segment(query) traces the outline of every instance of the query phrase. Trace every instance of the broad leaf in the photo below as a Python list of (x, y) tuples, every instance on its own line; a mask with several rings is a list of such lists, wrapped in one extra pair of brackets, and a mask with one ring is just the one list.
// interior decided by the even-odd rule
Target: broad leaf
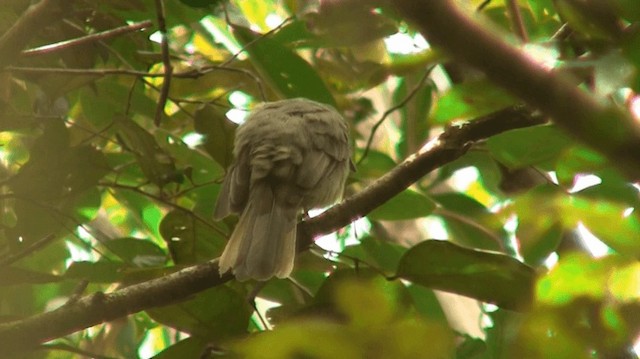
[(226, 286), (219, 286), (197, 294), (193, 299), (174, 305), (150, 309), (146, 311), (154, 320), (189, 334), (210, 340), (217, 340), (245, 333), (251, 313), (251, 308), (243, 296)]
[(432, 116), (435, 122), (440, 123), (447, 123), (454, 120), (467, 119), (475, 118), (492, 112), (516, 103), (514, 98), (509, 95), (503, 90), (495, 85), (491, 84), (488, 80), (482, 80), (455, 85), (451, 88), (438, 99)]
[(234, 35), (239, 42), (246, 46), (247, 51), (253, 64), (271, 84), (277, 92), (286, 98), (302, 97), (331, 105), (336, 106), (335, 100), (323, 81), (311, 66), (297, 54), (288, 48), (268, 37), (259, 35), (244, 27), (236, 26), (234, 30)]
[(519, 310), (526, 309), (533, 300), (533, 288), (536, 277), (533, 269), (513, 258), (502, 254), (478, 251), (458, 246), (446, 241), (427, 240), (413, 247), (404, 255), (398, 267), (397, 276), (415, 283), (432, 288), (460, 294), (500, 306), (506, 309)]
[(204, 148), (210, 156), (224, 168), (226, 168), (230, 165), (233, 158), (233, 146), (235, 135), (235, 130), (237, 126), (227, 119), (225, 115), (211, 105), (204, 105), (197, 110), (194, 115), (194, 125), (197, 132), (205, 136)]
[(558, 158), (573, 142), (568, 136), (553, 126), (537, 126), (526, 128), (513, 130), (491, 137), (487, 142), (488, 148), (498, 161), (510, 168), (519, 168), (531, 165), (547, 165), (555, 162)]

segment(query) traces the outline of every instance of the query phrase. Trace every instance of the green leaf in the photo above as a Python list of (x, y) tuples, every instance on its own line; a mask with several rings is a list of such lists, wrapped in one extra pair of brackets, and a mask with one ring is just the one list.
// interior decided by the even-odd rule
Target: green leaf
[(242, 295), (227, 286), (219, 286), (197, 294), (193, 299), (174, 305), (150, 309), (146, 311), (154, 320), (194, 336), (216, 341), (245, 333), (247, 328), (252, 309)]
[(326, 46), (326, 42), (319, 38), (309, 30), (305, 22), (301, 20), (294, 19), (282, 27), (275, 33), (271, 37), (271, 39), (279, 43), (294, 46), (298, 48), (305, 47), (313, 47), (317, 48)]
[[(566, 304), (580, 297), (585, 297), (597, 300), (602, 300), (613, 294), (609, 286), (615, 279), (617, 272), (629, 265), (637, 265), (633, 261), (621, 256), (611, 256), (595, 259), (583, 253), (570, 253), (560, 259), (557, 266), (539, 280), (536, 291), (538, 300), (542, 303), (556, 305)], [(630, 278), (632, 283), (626, 283), (625, 288), (637, 286), (636, 279)]]
[(154, 243), (148, 240), (139, 239), (130, 237), (131, 238), (119, 238), (103, 242), (106, 247), (124, 261), (138, 267), (150, 267), (163, 265), (167, 259), (166, 253), (158, 246)]
[(409, 285), (407, 289), (413, 300), (414, 304), (413, 304), (417, 311), (428, 320), (445, 324), (448, 323), (447, 318), (440, 303), (433, 290), (420, 285)]
[(30, 152), (29, 161), (21, 167), (17, 174), (10, 178), (7, 182), (12, 188), (13, 192), (21, 196), (37, 200), (59, 200), (82, 192), (95, 186), (99, 180), (110, 170), (102, 153), (90, 146), (69, 147), (69, 133), (62, 122), (55, 122), (47, 125), (42, 136), (36, 140)]
[(197, 110), (194, 114), (194, 125), (197, 132), (206, 136), (204, 144), (204, 148), (209, 155), (224, 168), (228, 168), (233, 158), (233, 146), (235, 135), (235, 131), (237, 126), (227, 119), (225, 115), (216, 108), (210, 105), (204, 105)]
[(60, 277), (51, 274), (38, 272), (21, 268), (9, 267), (0, 267), (0, 286), (34, 284), (50, 283), (60, 281)]
[(467, 82), (453, 86), (438, 99), (433, 114), (433, 120), (437, 123), (443, 124), (454, 120), (465, 119), (470, 119), (479, 117), (516, 103), (516, 100), (500, 88), (486, 80), (479, 80), (481, 81)]
[(516, 234), (519, 242), (520, 252), (525, 262), (533, 266), (541, 265), (546, 258), (558, 248), (562, 240), (563, 232), (563, 228), (559, 221), (548, 220), (539, 222), (535, 221), (532, 222), (523, 218), (519, 222)]
[(209, 8), (209, 7), (217, 5), (219, 3), (223, 2), (223, 0), (179, 0), (183, 3), (191, 7), (198, 8)]
[(427, 240), (413, 247), (404, 255), (398, 267), (397, 276), (415, 283), (431, 288), (455, 293), (478, 299), (482, 301), (495, 304), (506, 309), (519, 310), (525, 309), (531, 304), (533, 297), (533, 288), (535, 281), (535, 270), (511, 257), (502, 254), (478, 251), (458, 246), (446, 241)]
[(162, 220), (160, 224), (160, 232), (170, 251), (172, 258), (176, 264), (190, 264), (210, 259), (220, 255), (226, 242), (221, 234), (222, 230), (214, 224), (204, 224), (195, 216), (183, 211), (174, 210), (168, 213)]
[(459, 244), (475, 248), (489, 250), (499, 250), (503, 245), (506, 234), (503, 228), (503, 223), (495, 214), (490, 212), (485, 206), (473, 198), (461, 193), (451, 192), (434, 195), (433, 199), (443, 207), (443, 210), (438, 210), (437, 214), (442, 217), (447, 228), (451, 234), (452, 240)]
[[(383, 326), (397, 314), (407, 311), (413, 302), (405, 286), (398, 281), (390, 281), (372, 270), (362, 268), (357, 270), (349, 269), (335, 271), (324, 282), (315, 297), (315, 306), (324, 310), (334, 311), (346, 316), (350, 316), (351, 320), (370, 326)], [(378, 314), (375, 316), (371, 316), (372, 311)]]
[(627, 255), (636, 258), (640, 258), (640, 243), (638, 240), (638, 233), (640, 233), (640, 219), (637, 212), (627, 213), (628, 205), (609, 201), (599, 200), (592, 200), (578, 196), (560, 199), (558, 207), (566, 227), (571, 228), (581, 222), (596, 236), (606, 244), (621, 254)]
[(288, 48), (268, 37), (253, 32), (245, 27), (234, 26), (234, 35), (241, 44), (245, 45), (251, 61), (264, 78), (268, 80), (276, 91), (286, 98), (302, 97), (331, 105), (336, 107), (336, 102), (326, 85), (314, 69), (302, 58)]
[(90, 282), (101, 283), (113, 283), (121, 281), (123, 277), (123, 271), (127, 266), (121, 262), (110, 262), (104, 261), (94, 262), (82, 261), (80, 262), (73, 262), (64, 275), (67, 278), (71, 279), (86, 280)]
[[(405, 158), (417, 150), (428, 137), (430, 127), (430, 123), (427, 119), (432, 107), (433, 96), (435, 89), (435, 85), (431, 82), (426, 82), (415, 94), (413, 99), (404, 106), (399, 109), (401, 116), (401, 137), (396, 146), (396, 150), (399, 158)], [(408, 76), (404, 78), (393, 94), (393, 99), (394, 103), (401, 103), (408, 95), (409, 91), (417, 86), (420, 80), (416, 74), (412, 76)]]
[(550, 163), (554, 163), (573, 142), (569, 137), (555, 127), (545, 125), (513, 130), (491, 137), (487, 142), (488, 149), (495, 157), (501, 163), (510, 168), (519, 168), (532, 165), (547, 165)]
[(433, 200), (422, 194), (411, 190), (405, 190), (369, 213), (367, 217), (373, 220), (404, 220), (424, 217), (432, 213), (436, 206)]
[(173, 158), (162, 148), (158, 144), (155, 140), (154, 136), (134, 121), (126, 118), (121, 118), (118, 122), (118, 134), (122, 141), (125, 148), (132, 152), (140, 166), (147, 179), (153, 183), (161, 187), (170, 182), (176, 182), (177, 173)]
[(438, 185), (443, 181), (450, 178), (455, 171), (468, 167), (475, 167), (480, 173), (480, 181), (483, 185), (488, 190), (494, 193), (500, 193), (499, 189), (499, 185), (501, 178), (499, 167), (492, 155), (486, 151), (469, 151), (465, 154), (456, 160), (441, 167), (438, 172), (438, 178), (430, 186), (430, 187)]
[(397, 244), (369, 237), (361, 239), (360, 244), (346, 247), (341, 253), (342, 254), (348, 256), (348, 261), (354, 258), (364, 262), (365, 264), (374, 266), (378, 269), (391, 273), (395, 271), (402, 255), (407, 249)]
[(363, 151), (356, 151), (357, 154), (356, 159), (361, 162), (357, 163), (357, 171), (351, 175), (357, 179), (378, 178), (382, 176), (397, 165), (395, 161), (390, 157), (388, 155), (378, 151), (370, 150), (365, 158), (361, 161), (360, 161)]
[(207, 341), (197, 337), (190, 337), (174, 344), (161, 351), (161, 352), (152, 357), (152, 359), (166, 359), (189, 358), (201, 358), (206, 351), (208, 346)]
[(562, 153), (559, 157), (556, 166), (556, 172), (559, 183), (566, 186), (572, 186), (576, 175), (583, 173), (597, 173), (611, 168), (611, 166), (603, 156), (592, 150), (581, 146), (573, 146)]

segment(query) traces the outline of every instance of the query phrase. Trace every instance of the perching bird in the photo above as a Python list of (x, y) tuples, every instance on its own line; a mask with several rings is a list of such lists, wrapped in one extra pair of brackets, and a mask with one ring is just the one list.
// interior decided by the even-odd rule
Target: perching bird
[(218, 220), (232, 213), (240, 213), (240, 218), (219, 261), (219, 268), (221, 276), (231, 269), (238, 280), (254, 279), (263, 281), (275, 276), (281, 278), (288, 277), (293, 269), (296, 245), (296, 228), (298, 217), (303, 211), (330, 205), (341, 197), (349, 170), (353, 166), (350, 157), (349, 130), (345, 120), (333, 107), (305, 99), (300, 98), (266, 103), (255, 109), (236, 132), (234, 154), (235, 158), (226, 175), (216, 206), (214, 215)]

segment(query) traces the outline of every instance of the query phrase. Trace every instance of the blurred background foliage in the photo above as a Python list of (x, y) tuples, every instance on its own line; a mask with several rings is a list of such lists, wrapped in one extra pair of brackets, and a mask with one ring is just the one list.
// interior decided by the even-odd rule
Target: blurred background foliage
[[(232, 152), (234, 129), (257, 103), (284, 98), (305, 97), (336, 106), (352, 125), (357, 170), (349, 180), (347, 195), (360, 191), (417, 150), (446, 127), (521, 103), (480, 75), (436, 51), (383, 1), (346, 0), (336, 1), (181, 0), (164, 2), (168, 52), (163, 55), (155, 2), (150, 0), (70, 0), (63, 18), (41, 30), (29, 46), (33, 49), (150, 20), (153, 26), (64, 48), (55, 46), (23, 55), (0, 75), (0, 321), (16, 320), (59, 307), (80, 292), (110, 291), (218, 257), (236, 220), (212, 221), (212, 208)], [(613, 169), (612, 161), (575, 142), (570, 135), (549, 124), (505, 132), (475, 145), (465, 156), (442, 167), (339, 233), (319, 239), (312, 249), (300, 255), (291, 280), (271, 280), (263, 284), (233, 282), (213, 288), (171, 306), (155, 308), (56, 339), (23, 358), (204, 358), (208, 357), (299, 358), (633, 358), (640, 327), (640, 232), (638, 187)], [(470, 1), (458, 1), (473, 16), (502, 31), (504, 39), (555, 71), (573, 73), (583, 89), (640, 117), (640, 3), (635, 0), (570, 0)], [(29, 2), (12, 0), (0, 3), (0, 32), (5, 32), (25, 10)], [(165, 65), (168, 60), (173, 70), (164, 107)]]

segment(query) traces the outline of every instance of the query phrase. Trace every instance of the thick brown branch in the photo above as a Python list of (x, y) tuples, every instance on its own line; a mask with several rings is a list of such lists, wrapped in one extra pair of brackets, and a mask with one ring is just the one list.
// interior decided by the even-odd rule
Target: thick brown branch
[(97, 292), (67, 304), (55, 310), (34, 316), (21, 321), (6, 323), (0, 323), (0, 346), (4, 354), (10, 357), (12, 353), (32, 349), (38, 344), (95, 325), (112, 320), (147, 309), (176, 302), (196, 293), (211, 287), (222, 284), (233, 278), (229, 275), (221, 278), (218, 273), (217, 260), (186, 268), (163, 277), (127, 287), (108, 294)]
[[(217, 260), (209, 262), (188, 268), (164, 277), (137, 284), (106, 294), (92, 294), (53, 311), (37, 315), (20, 321), (0, 323), (0, 346), (5, 354), (27, 349), (44, 342), (101, 323), (116, 319), (148, 308), (170, 304), (211, 287), (222, 284), (231, 279), (231, 276), (218, 277)], [(458, 127), (452, 127), (446, 130), (432, 146), (424, 148), (366, 189), (317, 217), (302, 223), (299, 227), (301, 250), (308, 246), (314, 237), (332, 232), (365, 215), (409, 186), (427, 173), (443, 165), (456, 159), (466, 152), (469, 143), (489, 137), (508, 130), (535, 125), (544, 122), (539, 118), (533, 117), (525, 108), (510, 108)]]
[(564, 75), (552, 72), (535, 62), (518, 49), (507, 44), (499, 36), (474, 22), (449, 0), (400, 0), (393, 3), (404, 18), (414, 23), (425, 37), (434, 45), (449, 53), (453, 57), (482, 71), (493, 81), (551, 117), (553, 121), (580, 141), (607, 156), (615, 166), (631, 180), (640, 179), (640, 129), (629, 114), (611, 106), (604, 104), (576, 86), (576, 82)]
[(0, 37), (0, 70), (14, 62), (20, 55), (21, 51), (25, 48), (31, 39), (50, 23), (61, 18), (61, 14), (60, 5), (64, 2), (60, 0), (43, 0), (38, 3), (29, 7), (12, 27)]

